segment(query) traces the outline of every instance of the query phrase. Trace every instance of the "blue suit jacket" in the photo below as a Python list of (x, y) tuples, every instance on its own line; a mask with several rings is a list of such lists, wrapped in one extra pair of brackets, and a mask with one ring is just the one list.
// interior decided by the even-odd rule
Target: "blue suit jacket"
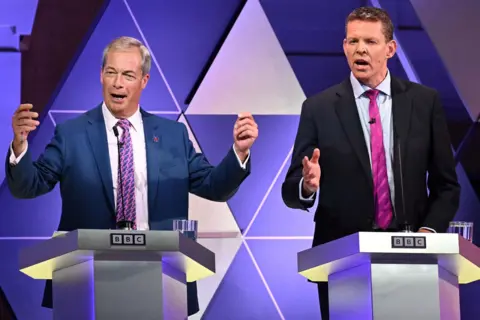
[[(62, 200), (62, 214), (57, 230), (68, 231), (79, 229), (115, 229), (116, 225), (112, 178), (105, 125), (101, 105), (76, 118), (57, 125), (54, 136), (39, 159), (33, 163), (29, 150), (15, 167), (9, 164), (10, 151), (7, 156), (6, 173), (9, 188), (14, 197), (21, 198), (34, 198), (51, 191), (59, 181)], [(172, 219), (188, 219), (188, 192), (213, 201), (225, 201), (233, 196), (243, 180), (250, 174), (250, 160), (245, 171), (241, 166), (232, 148), (216, 167), (212, 166), (202, 154), (197, 154), (190, 141), (186, 128), (182, 123), (158, 117), (141, 110), (144, 127), (147, 164), (149, 225), (151, 230), (172, 229)], [(198, 309), (195, 284), (188, 284), (189, 315), (195, 313)], [(47, 282), (44, 306), (51, 307), (51, 282)]]

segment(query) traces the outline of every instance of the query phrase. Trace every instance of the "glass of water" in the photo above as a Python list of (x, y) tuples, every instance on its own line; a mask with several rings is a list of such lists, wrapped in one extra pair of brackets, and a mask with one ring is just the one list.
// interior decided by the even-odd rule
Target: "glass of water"
[(457, 221), (453, 221), (449, 223), (448, 233), (453, 233), (458, 234), (465, 238), (467, 240), (471, 242), (472, 242), (473, 238), (473, 226), (474, 226), (473, 222)]
[(176, 219), (174, 220), (173, 221), (173, 229), (174, 231), (178, 231), (180, 232), (189, 238), (193, 240), (197, 240), (198, 222), (197, 220)]

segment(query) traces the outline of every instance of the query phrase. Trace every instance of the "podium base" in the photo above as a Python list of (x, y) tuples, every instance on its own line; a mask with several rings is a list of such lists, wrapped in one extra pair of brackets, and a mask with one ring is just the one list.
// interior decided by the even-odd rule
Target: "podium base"
[(118, 320), (145, 319), (159, 319), (186, 320), (188, 316), (187, 311), (187, 302), (186, 279), (184, 274), (173, 274), (168, 265), (159, 261), (119, 261), (91, 260), (63, 269), (55, 271), (53, 275), (53, 299), (54, 303), (53, 320), (106, 320), (114, 319)]
[(460, 320), (460, 310), (458, 282), (455, 276), (434, 264), (384, 264), (368, 263), (329, 275), (329, 290), (330, 320), (368, 319), (383, 320)]

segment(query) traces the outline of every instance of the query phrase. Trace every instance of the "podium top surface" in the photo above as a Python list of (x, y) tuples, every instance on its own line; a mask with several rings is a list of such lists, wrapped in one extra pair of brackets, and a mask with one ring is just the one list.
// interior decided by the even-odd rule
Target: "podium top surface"
[(327, 281), (330, 274), (345, 270), (366, 263), (382, 263), (405, 264), (413, 263), (436, 264), (457, 276), (459, 283), (469, 283), (480, 279), (480, 248), (457, 234), (435, 233), (398, 233), (376, 232), (359, 232), (303, 251), (298, 253), (297, 258), (298, 273), (312, 281)]
[(101, 230), (78, 230), (64, 233), (22, 250), (19, 256), (19, 263), (20, 271), (35, 279), (52, 279), (53, 271), (91, 260), (157, 261), (165, 263), (186, 274), (188, 282), (195, 281), (213, 275), (215, 271), (215, 254), (200, 244), (176, 231)]

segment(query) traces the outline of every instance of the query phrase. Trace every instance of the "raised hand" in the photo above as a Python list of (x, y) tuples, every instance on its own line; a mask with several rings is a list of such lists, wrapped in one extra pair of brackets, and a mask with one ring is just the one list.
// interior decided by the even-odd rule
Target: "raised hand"
[(309, 159), (306, 155), (302, 161), (303, 168), (302, 172), (303, 178), (303, 190), (305, 194), (310, 195), (317, 191), (319, 187), (321, 172), (319, 163), (320, 151), (317, 147), (313, 152), (311, 159)]
[(253, 117), (250, 113), (240, 113), (236, 121), (233, 132), (234, 142), (234, 146), (235, 150), (243, 162), (245, 160), (249, 152), (249, 150), (258, 136), (258, 126), (255, 121)]
[(13, 146), (13, 150), (16, 156), (20, 155), (24, 151), (25, 147), (25, 142), (30, 132), (35, 130), (40, 123), (34, 119), (38, 118), (38, 113), (30, 111), (34, 106), (31, 104), (21, 104), (14, 114), (12, 118), (12, 126), (14, 134)]

